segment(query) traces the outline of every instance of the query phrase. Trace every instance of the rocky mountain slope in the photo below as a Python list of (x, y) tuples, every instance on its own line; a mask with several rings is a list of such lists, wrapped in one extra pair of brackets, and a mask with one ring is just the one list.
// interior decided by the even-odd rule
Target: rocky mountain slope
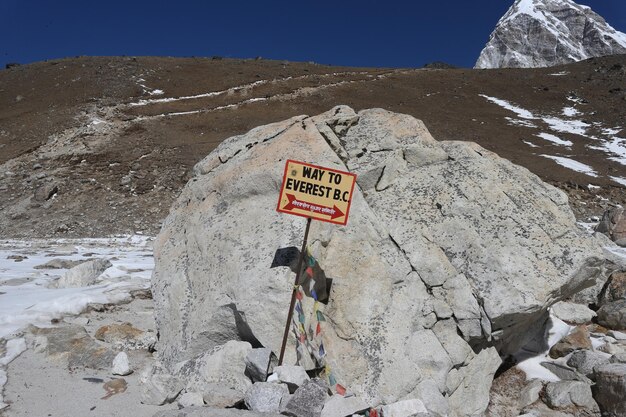
[(602, 17), (586, 6), (580, 5), (571, 0), (516, 0), (514, 4), (500, 20), (475, 64), (475, 68), (491, 68), (514, 67), (527, 68), (546, 67), (579, 61), (587, 58), (626, 53), (626, 34), (617, 31), (606, 22)]
[(0, 72), (0, 233), (1, 237), (92, 236), (139, 232), (156, 235), (173, 201), (190, 176), (191, 168), (227, 137), (243, 133), (257, 126), (303, 114), (317, 114), (342, 103), (357, 109), (377, 107), (414, 116), (423, 120), (435, 139), (473, 141), (568, 191), (578, 216), (600, 215), (609, 204), (625, 204), (626, 175), (624, 168), (626, 153), (624, 121), (626, 56), (614, 56), (548, 69), (471, 70), (467, 69), (378, 69), (333, 67), (315, 64), (257, 60), (128, 57), (122, 58), (81, 57), (15, 67)]

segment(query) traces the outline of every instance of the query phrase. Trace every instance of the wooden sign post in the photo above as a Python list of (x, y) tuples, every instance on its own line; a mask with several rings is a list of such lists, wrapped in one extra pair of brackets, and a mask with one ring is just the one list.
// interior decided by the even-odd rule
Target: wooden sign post
[(307, 218), (305, 233), (296, 271), (296, 276), (282, 342), (278, 365), (282, 365), (285, 350), (296, 299), (297, 288), (299, 283), (301, 270), (307, 243), (310, 226), (312, 219), (343, 225), (347, 224), (352, 195), (356, 180), (356, 174), (287, 159), (277, 208), (279, 212), (301, 216)]

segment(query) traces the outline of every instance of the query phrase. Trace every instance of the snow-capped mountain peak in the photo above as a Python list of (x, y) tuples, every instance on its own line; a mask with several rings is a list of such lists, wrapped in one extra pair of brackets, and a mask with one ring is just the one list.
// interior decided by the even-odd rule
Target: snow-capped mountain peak
[(616, 30), (588, 6), (580, 5), (571, 0), (516, 0), (506, 14), (501, 18), (476, 63), (475, 68), (524, 67), (544, 67), (562, 64), (599, 56), (626, 53), (626, 34)]

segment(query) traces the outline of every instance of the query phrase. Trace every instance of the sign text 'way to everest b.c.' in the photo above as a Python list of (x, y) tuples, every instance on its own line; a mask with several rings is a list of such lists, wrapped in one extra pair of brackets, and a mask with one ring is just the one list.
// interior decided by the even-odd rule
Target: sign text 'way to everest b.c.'
[(277, 210), (280, 212), (292, 214), (342, 225), (346, 225), (356, 178), (355, 174), (296, 161), (287, 160)]

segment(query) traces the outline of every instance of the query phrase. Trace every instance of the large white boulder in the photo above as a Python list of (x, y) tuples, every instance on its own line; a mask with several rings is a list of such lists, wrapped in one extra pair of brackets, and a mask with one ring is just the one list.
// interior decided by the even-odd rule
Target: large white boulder
[[(348, 225), (344, 227), (313, 221), (309, 238), (311, 251), (332, 282), (322, 336), (329, 364), (337, 381), (371, 405), (421, 397), (420, 382), (428, 380), (451, 402), (450, 415), (461, 415), (464, 404), (471, 399), (472, 413), (479, 415), (487, 405), (489, 387), (501, 355), (517, 350), (531, 326), (551, 305), (604, 278), (604, 259), (600, 246), (577, 227), (564, 194), (527, 171), (470, 142), (436, 142), (419, 119), (374, 108), (357, 113), (344, 105), (316, 117), (299, 116), (228, 139), (195, 167), (195, 173), (172, 208), (155, 243), (156, 266), (152, 277), (156, 316), (160, 337), (157, 348), (160, 360), (171, 370), (179, 363), (234, 338), (279, 352), (294, 276), (289, 267), (271, 267), (278, 249), (301, 245), (305, 219), (275, 212), (285, 161), (290, 158), (358, 174)], [(290, 335), (285, 364), (296, 363), (295, 339)], [(304, 298), (305, 311), (309, 315), (311, 302)]]

